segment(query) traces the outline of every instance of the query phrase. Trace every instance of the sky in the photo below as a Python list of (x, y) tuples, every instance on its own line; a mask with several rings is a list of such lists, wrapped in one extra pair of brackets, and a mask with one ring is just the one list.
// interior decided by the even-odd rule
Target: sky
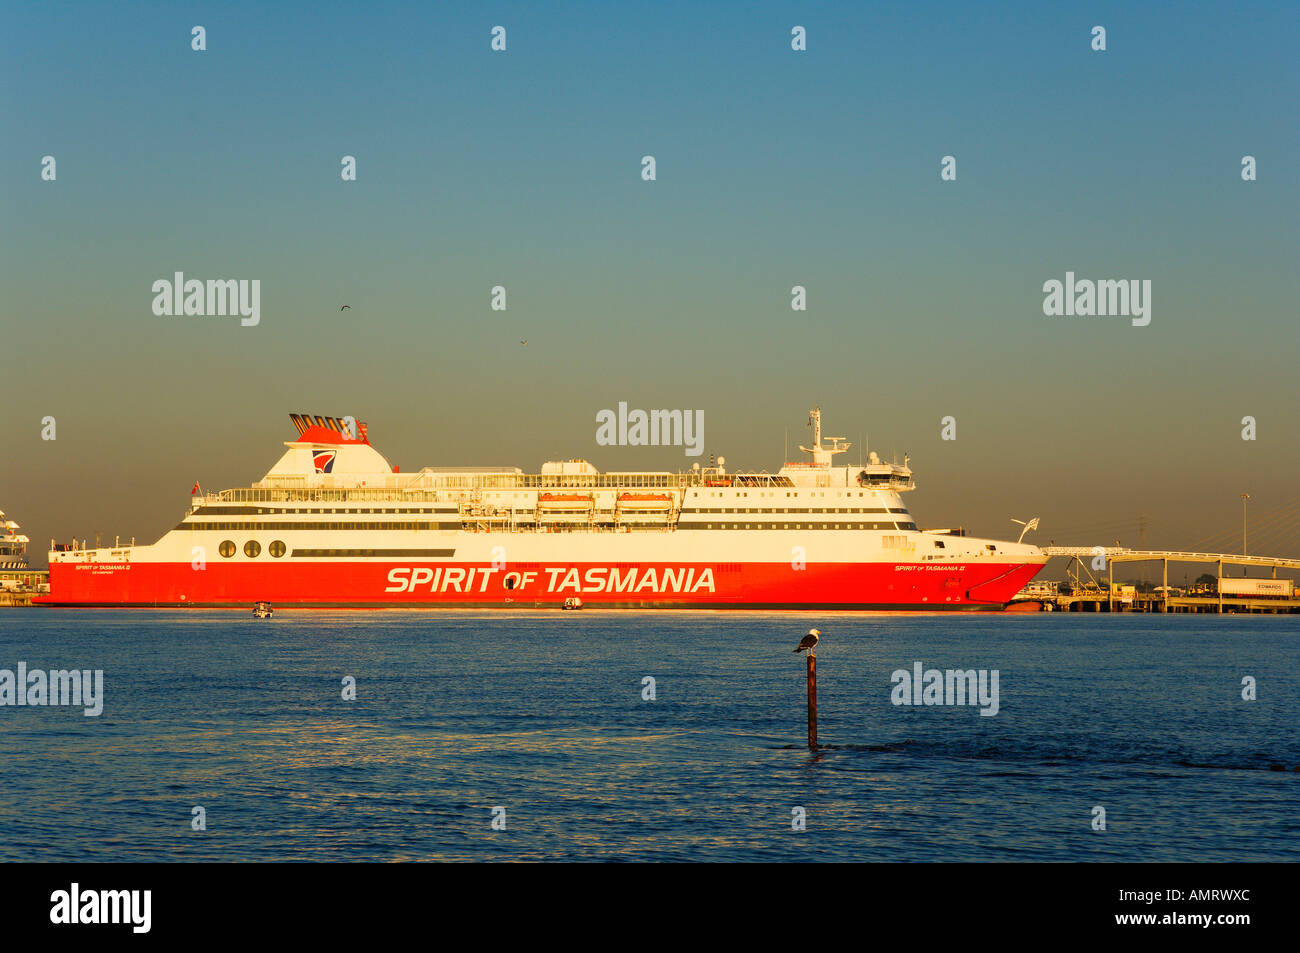
[[(534, 473), (546, 459), (584, 457), (603, 470), (689, 469), (683, 448), (599, 446), (595, 415), (619, 406), (703, 411), (706, 449), (736, 468), (777, 469), (785, 447), (808, 442), (807, 409), (822, 406), (826, 431), (890, 457), (910, 452), (918, 489), (907, 499), (920, 524), (1015, 538), (1013, 519), (1041, 518), (1035, 542), (1239, 552), (1243, 492), (1250, 493), (1250, 551), (1300, 556), (1300, 439), (1295, 91), (1300, 17), (1289, 3), (1082, 4), (543, 3), (509, 4), (22, 3), (0, 14), (0, 385), (7, 424), (0, 462), (0, 506), (31, 535), (37, 564), (50, 538), (156, 538), (181, 517), (196, 479), (209, 489), (247, 485), (263, 476), (295, 433), (287, 413), (349, 414), (367, 422), (373, 444), (400, 467), (513, 464)], [(156, 316), (152, 283), (180, 271), (188, 277), (260, 280), (261, 323), (245, 328), (235, 316)], [(1044, 282), (1078, 278), (1150, 280), (1152, 321), (1043, 314)], [(806, 287), (807, 311), (791, 310), (793, 286)], [(1244, 155), (1256, 157), (1257, 180), (1242, 181)], [(356, 181), (342, 180), (342, 157), (356, 157)], [(794, 26), (806, 28), (806, 51), (790, 49)], [(956, 180), (940, 178), (943, 156), (956, 159)], [(206, 50), (191, 49), (193, 26), (205, 27)], [(490, 49), (496, 25), (506, 27), (506, 50)], [(496, 285), (506, 287), (506, 311), (490, 307)], [(1106, 50), (1092, 50), (1095, 25), (1106, 27)], [(1241, 439), (1245, 416), (1256, 418), (1256, 440)], [(641, 177), (645, 155), (655, 156), (655, 181)], [(956, 440), (942, 440), (943, 418), (955, 418)], [(43, 157), (55, 157), (55, 180), (42, 179)]]

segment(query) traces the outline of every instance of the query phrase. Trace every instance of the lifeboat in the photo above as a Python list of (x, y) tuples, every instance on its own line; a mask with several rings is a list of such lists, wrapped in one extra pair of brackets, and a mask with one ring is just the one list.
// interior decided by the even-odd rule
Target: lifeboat
[(653, 494), (623, 493), (618, 496), (617, 504), (620, 510), (628, 512), (661, 512), (671, 510), (674, 498), (666, 494)]
[(594, 507), (594, 499), (591, 495), (583, 494), (539, 494), (537, 507), (557, 511), (580, 511)]

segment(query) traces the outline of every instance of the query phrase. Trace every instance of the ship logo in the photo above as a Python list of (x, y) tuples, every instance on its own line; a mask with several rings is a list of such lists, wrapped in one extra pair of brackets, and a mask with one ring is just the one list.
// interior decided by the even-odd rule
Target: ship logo
[(319, 450), (313, 452), (313, 462), (316, 473), (331, 473), (337, 452), (332, 450)]

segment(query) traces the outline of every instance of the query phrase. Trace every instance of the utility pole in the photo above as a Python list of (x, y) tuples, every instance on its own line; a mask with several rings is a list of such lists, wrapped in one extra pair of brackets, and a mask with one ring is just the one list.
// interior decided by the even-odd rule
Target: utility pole
[(1241, 497), (1243, 504), (1243, 556), (1247, 556), (1247, 503), (1250, 498), (1250, 494), (1242, 492)]
[[(1139, 513), (1139, 549), (1146, 552), (1146, 519), (1144, 513)], [(1142, 568), (1142, 584), (1147, 583), (1147, 564), (1144, 560), (1141, 564)]]

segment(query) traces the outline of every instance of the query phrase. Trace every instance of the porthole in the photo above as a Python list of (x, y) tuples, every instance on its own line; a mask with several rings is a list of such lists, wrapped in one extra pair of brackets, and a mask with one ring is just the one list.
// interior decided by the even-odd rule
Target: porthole
[(286, 545), (281, 540), (274, 540), (269, 544), (268, 551), (271, 556), (275, 558), (279, 558), (285, 555), (286, 551)]
[(261, 553), (261, 545), (256, 540), (250, 540), (244, 544), (244, 554), (250, 558), (255, 558)]
[(225, 540), (219, 544), (219, 552), (222, 557), (229, 558), (235, 554), (236, 550), (236, 545), (233, 541)]

